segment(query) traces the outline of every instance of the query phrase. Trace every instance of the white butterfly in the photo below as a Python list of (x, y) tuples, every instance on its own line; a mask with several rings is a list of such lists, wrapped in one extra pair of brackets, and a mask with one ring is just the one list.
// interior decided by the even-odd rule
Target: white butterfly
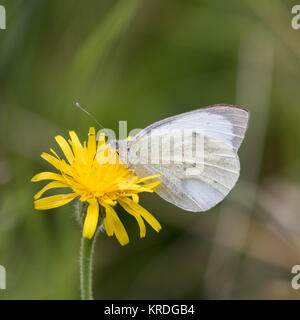
[[(124, 140), (116, 141), (116, 146), (121, 160), (134, 170), (139, 177), (145, 177), (150, 175), (161, 174), (159, 178), (161, 182), (155, 192), (164, 199), (185, 210), (196, 212), (205, 211), (222, 201), (234, 186), (238, 179), (240, 170), (239, 158), (237, 152), (244, 138), (248, 126), (249, 112), (239, 107), (230, 105), (215, 105), (195, 110), (161, 120), (150, 125), (141, 131), (129, 141)], [(191, 149), (187, 156), (182, 156), (185, 149)], [(195, 167), (201, 170), (186, 174)], [(199, 156), (195, 156), (197, 149), (201, 151)], [(180, 139), (180, 132), (182, 137), (186, 139)], [(192, 135), (186, 135), (188, 131)]]

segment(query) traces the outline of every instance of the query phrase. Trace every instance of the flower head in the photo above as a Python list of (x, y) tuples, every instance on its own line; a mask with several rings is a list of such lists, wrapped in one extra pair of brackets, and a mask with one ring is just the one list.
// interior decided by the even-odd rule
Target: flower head
[[(81, 202), (88, 203), (83, 229), (83, 237), (91, 239), (94, 235), (98, 224), (100, 207), (105, 208), (105, 215), (103, 220), (106, 232), (109, 237), (115, 235), (122, 246), (129, 242), (128, 234), (113, 207), (118, 203), (130, 214), (137, 220), (140, 230), (140, 237), (145, 237), (146, 231), (144, 220), (148, 222), (157, 232), (162, 228), (159, 222), (145, 209), (139, 205), (139, 198), (138, 194), (142, 192), (153, 192), (160, 182), (152, 180), (158, 175), (140, 178), (133, 172), (120, 162), (118, 155), (105, 141), (104, 135), (96, 143), (96, 137), (95, 128), (91, 127), (89, 132), (88, 142), (82, 145), (78, 137), (74, 131), (70, 131), (70, 140), (66, 141), (63, 137), (59, 135), (54, 138), (62, 150), (66, 159), (61, 159), (53, 149), (50, 150), (52, 154), (44, 153), (40, 156), (55, 167), (59, 172), (43, 172), (36, 175), (30, 180), (34, 182), (45, 180), (52, 180), (34, 196), (34, 205), (36, 210), (45, 210), (55, 208), (67, 204), (77, 197)], [(60, 188), (68, 188), (72, 190), (68, 194), (63, 193), (51, 196), (40, 198), (47, 190)], [(149, 179), (153, 182), (146, 183)]]

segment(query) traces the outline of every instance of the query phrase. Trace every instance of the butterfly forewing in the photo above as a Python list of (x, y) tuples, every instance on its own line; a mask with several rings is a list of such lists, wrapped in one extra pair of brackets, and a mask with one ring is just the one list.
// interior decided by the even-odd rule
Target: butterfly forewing
[(206, 211), (224, 199), (233, 187), (239, 176), (240, 166), (237, 151), (244, 138), (247, 129), (249, 115), (246, 110), (228, 105), (217, 105), (211, 107), (199, 109), (159, 121), (147, 127), (143, 130), (129, 142), (128, 162), (140, 177), (155, 174), (161, 174), (161, 183), (157, 188), (156, 193), (166, 200), (185, 210), (192, 211)]

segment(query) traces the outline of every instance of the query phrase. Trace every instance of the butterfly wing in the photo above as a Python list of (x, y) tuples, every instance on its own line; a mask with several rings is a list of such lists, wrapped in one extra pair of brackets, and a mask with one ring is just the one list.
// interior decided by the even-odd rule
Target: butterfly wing
[[(147, 127), (130, 141), (128, 159), (129, 163), (133, 163), (136, 173), (141, 177), (154, 174), (161, 174), (161, 182), (156, 191), (162, 198), (185, 210), (192, 211), (206, 211), (224, 199), (233, 187), (239, 176), (240, 166), (237, 151), (244, 137), (247, 127), (249, 115), (247, 111), (233, 106), (223, 105), (217, 105), (207, 108), (203, 108), (162, 120)], [(184, 139), (184, 145), (190, 146), (192, 153), (184, 158), (182, 144), (174, 142), (167, 145), (163, 141), (171, 141), (174, 130), (183, 134), (189, 130), (193, 133), (189, 137)], [(153, 141), (160, 142), (161, 150), (153, 155), (152, 149)], [(199, 140), (203, 146), (203, 152), (200, 157), (193, 156), (199, 147)], [(160, 139), (153, 139), (153, 132), (155, 132), (155, 137)], [(171, 152), (165, 153), (165, 148)], [(181, 161), (177, 161), (179, 156)], [(195, 168), (199, 170), (193, 172)]]
[(131, 141), (131, 145), (142, 138), (150, 134), (153, 129), (171, 130), (179, 128), (195, 130), (196, 129), (201, 129), (207, 135), (229, 144), (234, 150), (238, 150), (244, 138), (247, 129), (249, 117), (249, 113), (248, 111), (237, 106), (229, 105), (214, 105), (204, 108), (198, 109), (171, 117), (162, 120), (154, 123), (142, 130)]

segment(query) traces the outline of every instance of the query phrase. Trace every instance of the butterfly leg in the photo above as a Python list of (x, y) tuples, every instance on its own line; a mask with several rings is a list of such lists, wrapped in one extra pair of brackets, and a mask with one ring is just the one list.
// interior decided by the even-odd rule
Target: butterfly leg
[(130, 176), (127, 181), (126, 183), (129, 184), (129, 182), (134, 174), (135, 173), (135, 169), (134, 168), (131, 172)]

